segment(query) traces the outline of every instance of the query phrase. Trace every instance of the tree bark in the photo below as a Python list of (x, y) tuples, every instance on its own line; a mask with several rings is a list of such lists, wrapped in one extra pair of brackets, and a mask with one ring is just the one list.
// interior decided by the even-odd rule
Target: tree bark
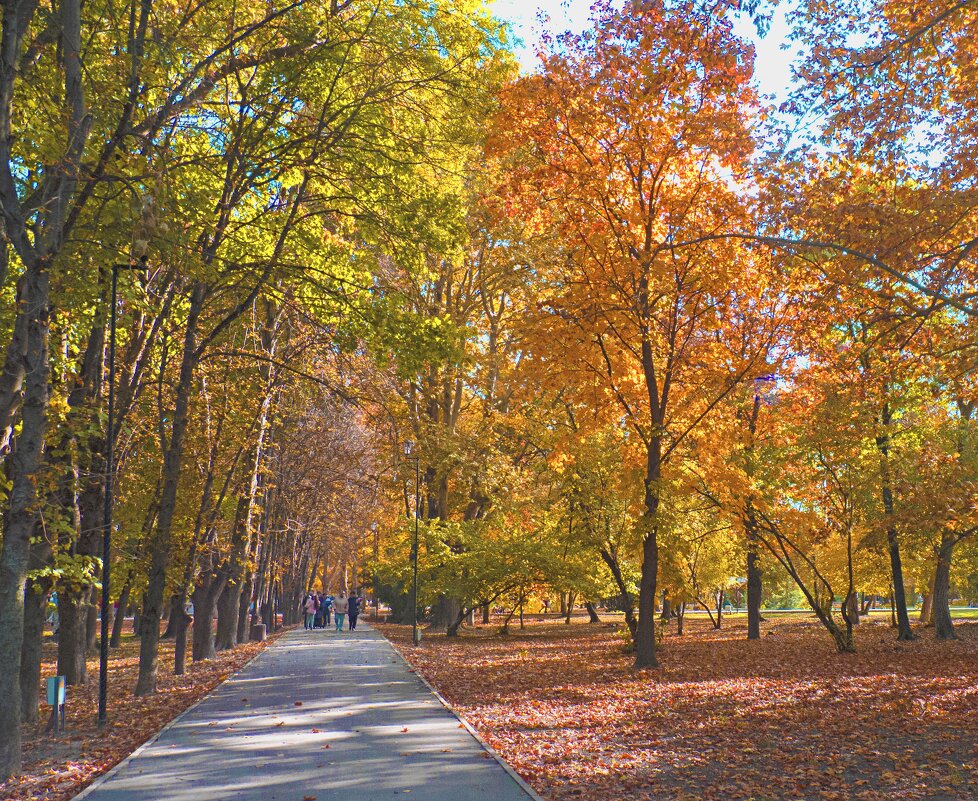
[(745, 522), (747, 546), (746, 568), (747, 574), (747, 596), (748, 640), (756, 640), (760, 638), (761, 607), (763, 591), (757, 537), (757, 525), (754, 515), (753, 504), (749, 501), (747, 505), (747, 513)]
[(634, 614), (634, 603), (623, 577), (622, 571), (615, 554), (606, 548), (601, 548), (599, 553), (611, 572), (621, 597), (625, 621), (634, 640), (638, 624)]
[(205, 298), (205, 286), (199, 281), (192, 286), (171, 430), (169, 444), (164, 453), (161, 495), (155, 535), (150, 541), (150, 563), (145, 604), (142, 611), (139, 673), (135, 692), (138, 697), (156, 693), (159, 655), (160, 623), (163, 607), (166, 578), (182, 461), (194, 372), (198, 358), (196, 342), (199, 318)]
[(175, 641), (174, 656), (174, 675), (184, 675), (186, 668), (186, 656), (187, 634), (192, 617), (185, 612), (185, 596), (180, 596), (180, 607), (173, 606), (170, 615), (174, 625), (174, 637)]
[(22, 722), (29, 725), (37, 724), (39, 717), (39, 699), (42, 647), (47, 605), (50, 592), (50, 580), (29, 580), (25, 592), (24, 633), (20, 673), (20, 682), (22, 701)]
[(110, 648), (118, 648), (121, 641), (122, 630), (131, 592), (131, 576), (128, 576), (118, 599), (115, 616), (113, 622), (110, 643)]
[[(644, 520), (645, 532), (643, 539), (638, 621), (635, 638), (636, 646), (635, 668), (658, 667), (655, 651), (655, 608), (658, 562), (657, 515), (659, 500), (659, 482), (661, 478), (661, 439), (656, 435), (650, 440), (647, 450), (647, 461), (644, 504), (645, 508)], [(643, 342), (643, 355), (649, 346), (647, 342)]]
[(48, 352), (50, 305), (50, 282), (46, 264), (27, 263), (25, 272), (26, 286), (25, 299), (28, 317), (25, 363), (25, 382), (20, 431), (10, 462), (11, 482), (2, 548), (0, 552), (0, 781), (21, 769), (21, 711), (20, 674), (24, 627), (24, 594), (30, 551), (30, 540), (37, 518), (37, 487), (39, 483), (47, 424), (50, 370)]
[(596, 609), (592, 602), (586, 600), (584, 604), (589, 616), (589, 623), (596, 624), (602, 623)]
[(945, 531), (942, 535), (941, 543), (939, 547), (935, 572), (933, 598), (933, 619), (937, 640), (950, 640), (957, 639), (950, 612), (950, 571), (955, 539)]
[(882, 489), (882, 499), (885, 517), (887, 521), (886, 529), (894, 595), (894, 602), (898, 631), (898, 641), (914, 640), (914, 636), (909, 619), (897, 528), (894, 521), (895, 511), (890, 472), (889, 458), (890, 440), (889, 427), (892, 421), (891, 411), (888, 402), (884, 402), (881, 416), (881, 433), (875, 438), (880, 455), (880, 473)]
[(59, 629), (57, 671), (59, 675), (65, 676), (66, 684), (70, 686), (84, 685), (87, 681), (85, 643), (87, 615), (86, 607), (80, 594), (66, 592), (58, 595), (58, 607), (60, 623)]

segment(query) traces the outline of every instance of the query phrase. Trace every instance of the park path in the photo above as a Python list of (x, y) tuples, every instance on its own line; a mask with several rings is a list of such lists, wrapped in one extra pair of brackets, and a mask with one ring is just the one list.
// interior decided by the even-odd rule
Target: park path
[(498, 762), (417, 677), (383, 637), (365, 625), (356, 632), (321, 630), (289, 632), (114, 771), (76, 797), (75, 801), (182, 801), (382, 801), (530, 801), (534, 796)]

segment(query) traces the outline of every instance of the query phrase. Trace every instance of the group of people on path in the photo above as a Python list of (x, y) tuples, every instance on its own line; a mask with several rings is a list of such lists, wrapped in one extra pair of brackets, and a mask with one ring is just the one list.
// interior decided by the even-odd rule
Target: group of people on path
[(348, 630), (352, 631), (356, 630), (358, 616), (364, 605), (364, 598), (356, 594), (348, 596), (342, 592), (336, 597), (310, 591), (303, 598), (300, 604), (300, 609), (304, 616), (304, 628), (308, 630), (319, 628), (327, 628), (330, 624), (330, 617), (334, 618), (336, 631), (342, 631), (346, 617), (350, 616)]

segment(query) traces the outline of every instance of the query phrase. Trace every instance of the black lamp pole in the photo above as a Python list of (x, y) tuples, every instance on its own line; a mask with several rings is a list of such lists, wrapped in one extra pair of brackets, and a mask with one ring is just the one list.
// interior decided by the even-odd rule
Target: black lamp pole
[(112, 527), (115, 430), (114, 426), (116, 325), (117, 319), (118, 271), (123, 270), (140, 269), (145, 267), (145, 260), (139, 264), (112, 264), (109, 335), (109, 356), (108, 397), (104, 493), (101, 616), (98, 710), (98, 725), (104, 725), (107, 721), (107, 675), (109, 648), (109, 628), (111, 533)]
[(418, 568), (419, 546), (420, 496), (420, 479), (419, 454), (414, 453), (414, 443), (409, 440), (404, 443), (404, 454), (409, 457), (413, 456), (415, 463), (416, 480), (415, 485), (415, 512), (414, 531), (412, 551), (413, 580), (412, 589), (412, 641), (415, 646), (420, 645), (421, 635), (418, 625)]
[(379, 559), (379, 540), (378, 523), (374, 520), (370, 525), (370, 530), (373, 536), (373, 554), (374, 560), (372, 572), (372, 588), (374, 611), (374, 621), (379, 620), (379, 612), (377, 594), (377, 567)]

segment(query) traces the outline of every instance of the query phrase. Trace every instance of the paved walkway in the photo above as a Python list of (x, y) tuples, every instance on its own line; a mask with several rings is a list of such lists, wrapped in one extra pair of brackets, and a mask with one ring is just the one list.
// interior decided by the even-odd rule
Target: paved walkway
[(109, 777), (76, 797), (88, 801), (301, 801), (312, 798), (324, 801), (528, 801), (532, 797), (476, 740), (409, 669), (385, 639), (362, 623), (363, 631), (337, 633), (331, 630), (291, 631), (166, 730)]

